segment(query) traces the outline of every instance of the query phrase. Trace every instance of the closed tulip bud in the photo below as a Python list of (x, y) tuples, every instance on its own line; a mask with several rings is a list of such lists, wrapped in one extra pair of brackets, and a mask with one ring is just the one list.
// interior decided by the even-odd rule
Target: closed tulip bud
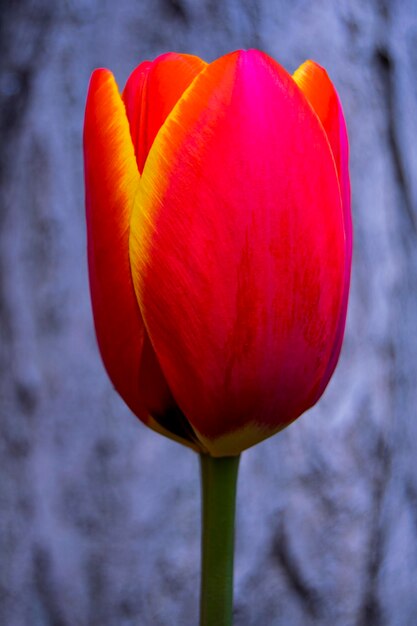
[(97, 69), (91, 78), (85, 116), (84, 143), (89, 275), (96, 333), (103, 361), (114, 386), (133, 412), (150, 427), (210, 456), (233, 456), (282, 429), (313, 405), (322, 394), (336, 366), (344, 334), (350, 276), (352, 238), (346, 126), (337, 94), (324, 69), (309, 60), (291, 76), (267, 54), (253, 50), (233, 52), (209, 64), (194, 56), (170, 53), (136, 67), (121, 95), (109, 70)]

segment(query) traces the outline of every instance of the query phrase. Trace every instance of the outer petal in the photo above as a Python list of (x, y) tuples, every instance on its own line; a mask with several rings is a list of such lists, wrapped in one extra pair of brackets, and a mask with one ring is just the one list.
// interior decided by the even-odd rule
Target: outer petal
[(85, 181), (89, 271), (90, 285), (96, 332), (101, 355), (107, 371), (116, 389), (134, 413), (153, 428), (188, 445), (188, 437), (181, 425), (177, 424), (173, 427), (165, 417), (169, 413), (179, 413), (148, 340), (134, 292), (129, 259), (129, 226), (133, 202), (138, 193), (140, 181), (124, 105), (122, 101), (112, 74), (106, 70), (97, 70), (92, 76), (87, 100), (84, 133)]
[(350, 196), (349, 163), (349, 152), (347, 130), (342, 108), (338, 95), (324, 68), (309, 60), (300, 66), (292, 76), (309, 101), (321, 122), (326, 133), (333, 152), (338, 174), (342, 197), (346, 242), (346, 256), (345, 275), (343, 299), (335, 343), (325, 374), (315, 394), (318, 400), (328, 383), (337, 364), (342, 344), (346, 320), (350, 281), (352, 250), (352, 226)]
[(323, 128), (289, 75), (273, 60), (257, 51), (233, 53), (209, 65), (195, 80), (166, 120), (148, 156), (132, 218), (130, 249), (134, 282), (148, 332), (175, 398), (212, 455), (235, 454), (282, 428), (310, 406), (312, 391), (323, 377), (334, 341), (341, 300), (345, 257), (344, 234), (339, 186), (333, 158)]
[(140, 404), (138, 396), (138, 378), (144, 333), (143, 324), (133, 288), (128, 255), (129, 223), (134, 197), (138, 194), (139, 178), (125, 110), (112, 74), (107, 70), (96, 70), (92, 76), (87, 100), (84, 133), (85, 179), (90, 286), (97, 337), (104, 364), (115, 387), (135, 413), (140, 413)]
[(196, 56), (174, 53), (167, 53), (160, 56), (151, 63), (147, 61), (139, 65), (130, 76), (124, 89), (123, 96), (130, 125), (131, 134), (134, 145), (139, 171), (142, 172), (146, 158), (158, 131), (180, 97), (198, 73), (204, 69), (206, 63)]

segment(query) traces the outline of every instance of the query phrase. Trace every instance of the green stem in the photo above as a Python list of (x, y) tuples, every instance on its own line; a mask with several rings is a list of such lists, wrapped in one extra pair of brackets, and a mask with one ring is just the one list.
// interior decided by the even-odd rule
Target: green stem
[(232, 626), (233, 599), (234, 522), (235, 518), (236, 487), (239, 462), (240, 456), (216, 458), (201, 453), (202, 507), (202, 564), (200, 610), (200, 626)]

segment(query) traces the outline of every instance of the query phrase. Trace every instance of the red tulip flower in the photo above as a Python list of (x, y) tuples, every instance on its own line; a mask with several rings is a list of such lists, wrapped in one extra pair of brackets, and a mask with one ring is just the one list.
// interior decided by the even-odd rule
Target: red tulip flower
[(256, 50), (233, 52), (209, 64), (196, 57), (170, 53), (136, 67), (121, 95), (110, 71), (102, 69), (93, 72), (86, 107), (84, 141), (89, 273), (96, 333), (103, 361), (115, 388), (136, 415), (154, 429), (201, 452), (203, 484), (203, 559), (201, 625), (222, 626), (231, 623), (232, 591), (234, 495), (239, 452), (284, 428), (320, 398), (337, 364), (344, 332), (350, 277), (352, 238), (346, 126), (339, 98), (324, 69), (308, 60), (291, 76), (271, 58)]
[(352, 245), (346, 126), (337, 94), (324, 69), (308, 60), (291, 76), (267, 54), (251, 50), (234, 52), (208, 64), (194, 56), (169, 53), (138, 66), (131, 75), (121, 96), (110, 70), (97, 69), (91, 79), (86, 108), (84, 142), (89, 272), (96, 333), (103, 361), (114, 386), (134, 413), (152, 428), (212, 456), (233, 456), (285, 427), (315, 403), (324, 390), (337, 363), (344, 331), (349, 286)]

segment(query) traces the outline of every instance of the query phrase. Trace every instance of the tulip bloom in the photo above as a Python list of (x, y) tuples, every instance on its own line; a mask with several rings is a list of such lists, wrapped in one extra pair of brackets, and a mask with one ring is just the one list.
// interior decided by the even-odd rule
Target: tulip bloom
[(253, 50), (233, 52), (209, 64), (194, 56), (170, 53), (136, 67), (121, 95), (110, 71), (101, 68), (92, 74), (86, 108), (84, 142), (89, 274), (96, 334), (104, 364), (115, 387), (134, 413), (150, 427), (210, 456), (232, 456), (282, 429), (314, 404), (322, 394), (336, 366), (344, 334), (350, 276), (352, 238), (346, 126), (337, 94), (324, 69), (308, 60), (291, 76), (267, 54)]

